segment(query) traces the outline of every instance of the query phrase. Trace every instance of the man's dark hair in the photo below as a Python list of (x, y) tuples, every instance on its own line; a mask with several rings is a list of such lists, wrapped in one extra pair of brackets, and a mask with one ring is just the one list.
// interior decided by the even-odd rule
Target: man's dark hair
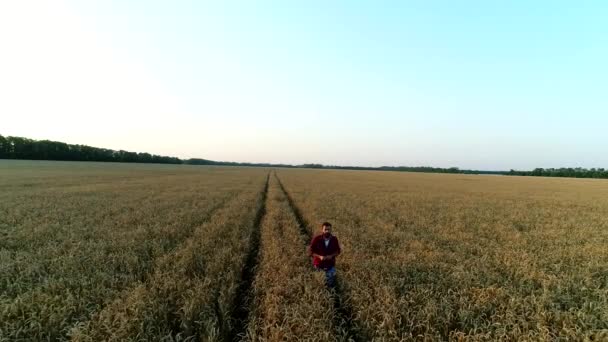
[(323, 222), (321, 226), (322, 227), (332, 227), (332, 224), (328, 222)]

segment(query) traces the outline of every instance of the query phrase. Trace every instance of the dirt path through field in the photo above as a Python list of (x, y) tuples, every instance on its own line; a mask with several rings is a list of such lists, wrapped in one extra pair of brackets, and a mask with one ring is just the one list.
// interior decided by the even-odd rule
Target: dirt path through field
[[(345, 302), (345, 294), (341, 283), (342, 281), (339, 276), (336, 281), (336, 286), (332, 289), (328, 289), (332, 295), (335, 312), (335, 326), (339, 329), (344, 329), (344, 331), (348, 340), (357, 341), (362, 341), (367, 340), (362, 337), (356, 323), (353, 318), (352, 308)], [(305, 236), (307, 245), (309, 245), (312, 238), (312, 231), (316, 228), (305, 220), (301, 212), (290, 195), (286, 190), (275, 171), (274, 176), (279, 185), (279, 187), (287, 199), (289, 205), (297, 220), (300, 231), (303, 236)], [(341, 335), (338, 332), (336, 336)]]

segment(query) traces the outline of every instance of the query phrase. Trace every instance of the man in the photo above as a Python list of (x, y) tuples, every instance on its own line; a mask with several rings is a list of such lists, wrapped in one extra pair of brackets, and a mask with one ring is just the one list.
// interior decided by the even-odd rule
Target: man
[(335, 276), (336, 272), (335, 265), (335, 259), (341, 252), (340, 246), (337, 238), (331, 234), (332, 226), (330, 222), (324, 222), (321, 227), (321, 234), (314, 237), (311, 242), (309, 249), (309, 253), (313, 258), (313, 265), (316, 270), (325, 272), (326, 280), (326, 284), (332, 288), (335, 284)]

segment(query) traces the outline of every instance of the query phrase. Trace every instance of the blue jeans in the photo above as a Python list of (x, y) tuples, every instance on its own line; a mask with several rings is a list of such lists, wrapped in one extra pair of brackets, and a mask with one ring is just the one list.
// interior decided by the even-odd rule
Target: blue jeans
[(318, 271), (324, 271), (325, 273), (326, 281), (326, 285), (330, 287), (334, 287), (335, 285), (336, 271), (335, 267), (332, 267), (326, 270), (318, 267), (315, 267), (315, 270)]

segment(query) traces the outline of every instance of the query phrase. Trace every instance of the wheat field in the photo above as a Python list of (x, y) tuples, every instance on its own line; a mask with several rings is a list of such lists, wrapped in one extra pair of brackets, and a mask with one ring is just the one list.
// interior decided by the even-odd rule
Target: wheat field
[[(606, 180), (353, 171), (98, 163), (11, 161), (0, 160), (0, 341), (143, 341), (152, 340), (175, 341), (496, 341), (608, 340), (608, 184)], [(332, 222), (343, 252), (337, 259), (338, 284), (336, 289), (325, 288), (323, 275), (313, 271), (305, 248), (323, 220)]]

